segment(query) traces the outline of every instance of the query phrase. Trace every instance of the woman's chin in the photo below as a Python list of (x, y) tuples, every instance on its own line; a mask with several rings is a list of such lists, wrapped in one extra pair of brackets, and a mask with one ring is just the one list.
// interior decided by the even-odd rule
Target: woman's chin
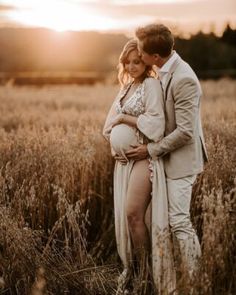
[(134, 79), (136, 79), (140, 77), (139, 75), (134, 74), (130, 74), (130, 76)]

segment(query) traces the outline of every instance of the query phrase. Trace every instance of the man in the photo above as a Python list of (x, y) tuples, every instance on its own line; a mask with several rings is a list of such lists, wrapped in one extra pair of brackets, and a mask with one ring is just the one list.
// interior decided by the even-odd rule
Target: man
[(202, 93), (199, 81), (195, 74), (189, 65), (181, 59), (179, 55), (173, 50), (174, 42), (173, 36), (168, 28), (161, 24), (154, 24), (141, 28), (137, 29), (136, 33), (139, 43), (139, 48), (143, 61), (148, 65), (156, 65), (159, 69), (158, 74), (162, 85), (164, 97), (166, 124), (164, 138), (157, 143), (152, 143), (135, 147), (127, 153), (127, 157), (136, 160), (140, 160), (149, 156), (155, 159), (162, 156), (164, 160), (169, 204), (169, 220), (172, 231), (179, 244), (182, 260), (189, 273), (190, 277), (197, 268), (197, 262), (201, 252), (198, 238), (192, 226), (190, 219), (190, 206), (192, 187), (197, 175), (203, 171), (204, 162), (207, 158), (200, 118), (200, 100)]

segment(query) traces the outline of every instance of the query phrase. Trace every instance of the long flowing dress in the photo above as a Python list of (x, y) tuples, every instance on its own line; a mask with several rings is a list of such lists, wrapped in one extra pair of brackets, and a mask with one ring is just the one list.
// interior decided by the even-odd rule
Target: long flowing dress
[[(113, 104), (108, 114), (103, 130), (103, 134), (110, 143), (112, 148), (115, 152), (124, 156), (126, 151), (130, 149), (130, 145), (147, 143), (147, 141), (158, 141), (163, 137), (165, 128), (164, 105), (162, 92), (159, 80), (148, 77), (138, 87), (132, 96), (126, 100), (122, 106), (121, 101), (129, 90), (130, 84), (125, 87), (120, 91)], [(158, 294), (170, 294), (175, 288), (175, 273), (173, 259), (173, 252), (168, 220), (168, 203), (165, 176), (163, 162), (161, 158), (156, 160), (149, 158), (150, 178), (152, 185), (152, 196), (148, 211), (151, 212), (146, 219), (150, 234), (152, 249), (152, 271), (154, 281)], [(131, 237), (129, 231), (126, 213), (126, 199), (129, 180), (134, 163), (131, 159), (126, 165), (122, 165), (119, 161), (116, 161), (114, 171), (114, 201), (115, 223), (115, 230), (117, 246), (117, 250), (125, 268), (129, 268), (132, 257)], [(136, 128), (123, 124), (118, 125), (113, 128), (111, 126), (113, 118), (119, 113), (123, 113), (138, 117)]]

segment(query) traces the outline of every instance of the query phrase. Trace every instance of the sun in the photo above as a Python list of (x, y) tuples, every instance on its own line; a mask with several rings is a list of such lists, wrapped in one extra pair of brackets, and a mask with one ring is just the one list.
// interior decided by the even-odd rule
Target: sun
[(88, 8), (78, 4), (69, 3), (67, 2), (51, 1), (46, 4), (42, 2), (38, 2), (31, 7), (18, 10), (12, 11), (10, 17), (16, 21), (23, 24), (28, 26), (43, 27), (49, 28), (54, 30), (58, 32), (62, 32), (70, 30), (106, 30), (116, 26), (117, 25), (114, 20), (100, 15)]
[(35, 5), (31, 7), (14, 11), (11, 13), (11, 17), (15, 20), (25, 25), (31, 26), (44, 27), (52, 29), (56, 31), (61, 32), (71, 29), (75, 28), (75, 19), (79, 19), (81, 14), (82, 16), (85, 12), (75, 9), (66, 3), (62, 3), (58, 2), (58, 3), (49, 2), (45, 5), (42, 0), (42, 2)]

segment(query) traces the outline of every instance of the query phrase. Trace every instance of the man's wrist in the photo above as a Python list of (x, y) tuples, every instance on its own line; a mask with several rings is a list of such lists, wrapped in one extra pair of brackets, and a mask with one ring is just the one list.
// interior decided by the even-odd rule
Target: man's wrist
[(156, 160), (157, 159), (157, 155), (156, 154), (155, 149), (153, 149), (153, 144), (152, 143), (148, 143), (146, 146), (147, 148), (147, 152), (152, 159)]

